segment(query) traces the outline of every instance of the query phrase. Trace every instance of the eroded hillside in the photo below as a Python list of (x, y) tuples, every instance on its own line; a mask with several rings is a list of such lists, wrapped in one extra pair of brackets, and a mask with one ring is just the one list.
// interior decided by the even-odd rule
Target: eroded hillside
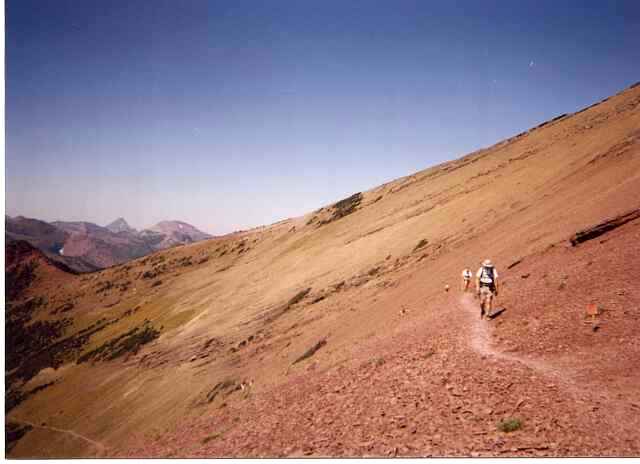
[[(11, 457), (77, 456), (496, 455), (637, 455), (640, 451), (638, 343), (640, 289), (631, 276), (638, 275), (639, 219), (634, 218), (598, 237), (572, 246), (570, 239), (577, 232), (640, 208), (640, 86), (636, 86), (578, 113), (563, 116), (489, 148), (355, 195), (301, 217), (229, 236), (173, 248), (95, 273), (76, 276), (38, 259), (29, 272), (29, 285), (12, 295), (6, 314), (28, 344), (6, 346)], [(487, 256), (495, 262), (505, 283), (499, 301), (507, 310), (493, 321), (479, 324), (473, 299), (458, 292), (460, 270), (474, 268)], [(594, 301), (604, 308), (597, 326), (583, 323), (585, 306)], [(495, 424), (514, 415), (523, 421), (519, 431), (501, 432)]]

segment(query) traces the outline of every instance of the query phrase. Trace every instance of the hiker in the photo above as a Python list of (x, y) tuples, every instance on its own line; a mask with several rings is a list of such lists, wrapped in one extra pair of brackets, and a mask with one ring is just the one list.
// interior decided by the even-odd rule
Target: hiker
[(465, 268), (462, 272), (462, 291), (466, 293), (469, 289), (470, 283), (472, 276), (472, 272), (467, 268)]
[(493, 297), (498, 295), (498, 274), (490, 259), (485, 259), (476, 274), (476, 296), (480, 299), (481, 319), (484, 319), (485, 315), (488, 319), (493, 310)]

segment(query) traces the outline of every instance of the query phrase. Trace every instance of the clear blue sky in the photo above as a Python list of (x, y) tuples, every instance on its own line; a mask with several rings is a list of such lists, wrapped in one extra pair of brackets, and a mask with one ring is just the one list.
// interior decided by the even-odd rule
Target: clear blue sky
[(572, 112), (640, 80), (640, 2), (490, 1), (236, 1), (221, 2), (180, 0), (46, 1), (6, 0), (6, 212), (49, 220), (88, 220), (102, 225), (122, 215), (135, 227), (145, 227), (163, 219), (181, 219), (211, 233), (222, 233), (299, 215), (359, 191), (489, 145), (564, 112)]

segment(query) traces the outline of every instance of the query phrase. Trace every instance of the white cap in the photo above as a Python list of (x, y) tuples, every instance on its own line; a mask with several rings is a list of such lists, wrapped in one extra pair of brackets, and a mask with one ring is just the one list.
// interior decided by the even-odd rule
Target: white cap
[(493, 267), (493, 265), (490, 259), (485, 259), (482, 264), (484, 266), (489, 267)]

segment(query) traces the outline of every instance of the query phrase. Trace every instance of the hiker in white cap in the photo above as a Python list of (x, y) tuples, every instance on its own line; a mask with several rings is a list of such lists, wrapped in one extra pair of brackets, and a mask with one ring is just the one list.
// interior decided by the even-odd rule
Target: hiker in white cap
[(482, 320), (485, 316), (489, 317), (493, 310), (493, 297), (498, 295), (498, 273), (490, 259), (485, 259), (476, 274), (476, 293), (480, 300), (480, 305), (481, 311), (480, 316)]
[(462, 272), (462, 276), (461, 289), (464, 293), (465, 292), (469, 291), (470, 281), (471, 283), (472, 274), (471, 270), (467, 268), (465, 268)]

